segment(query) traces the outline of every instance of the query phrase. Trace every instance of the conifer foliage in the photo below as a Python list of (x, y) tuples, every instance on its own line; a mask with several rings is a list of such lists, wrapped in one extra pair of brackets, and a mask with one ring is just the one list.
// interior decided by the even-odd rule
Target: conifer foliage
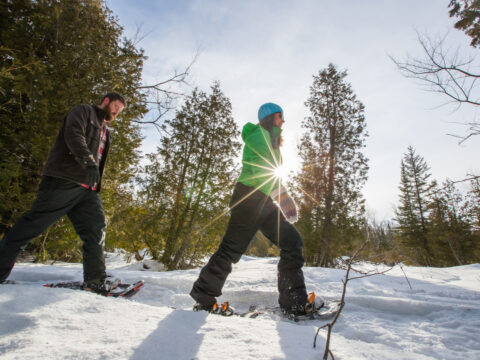
[(448, 6), (450, 8), (449, 13), (450, 17), (456, 17), (457, 21), (455, 24), (455, 28), (464, 31), (467, 35), (471, 37), (471, 47), (478, 47), (480, 44), (480, 2), (477, 0), (451, 0)]
[[(133, 176), (134, 166), (139, 158), (138, 149), (141, 139), (138, 125), (132, 121), (139, 118), (147, 111), (143, 102), (143, 96), (139, 91), (144, 56), (142, 50), (138, 50), (131, 41), (122, 37), (123, 30), (116, 19), (100, 0), (59, 1), (55, 0), (8, 0), (0, 2), (0, 235), (10, 228), (19, 216), (30, 207), (33, 201), (44, 163), (66, 113), (73, 106), (80, 103), (97, 104), (107, 91), (117, 91), (126, 97), (128, 105), (117, 121), (113, 125), (113, 140), (106, 170), (103, 193), (105, 211), (110, 217), (115, 213), (116, 192)], [(36, 251), (57, 258), (81, 260), (81, 253), (71, 250), (79, 247), (70, 222), (62, 220), (37, 242)]]
[(429, 183), (430, 175), (428, 166), (423, 158), (414, 151), (413, 147), (409, 147), (407, 152), (401, 162), (400, 206), (398, 207), (396, 215), (397, 219), (399, 232), (404, 245), (409, 251), (418, 264), (431, 265), (432, 252), (428, 243), (427, 234), (428, 231), (427, 220), (429, 209), (429, 193), (436, 183)]
[(417, 154), (413, 147), (409, 147), (401, 162), (400, 203), (396, 211), (395, 244), (405, 261), (415, 265), (432, 266), (448, 266), (468, 264), (477, 261), (480, 248), (478, 225), (478, 190), (474, 185), (479, 183), (476, 179), (472, 181), (470, 191), (463, 193), (458, 190), (452, 181), (447, 180), (439, 187), (435, 180), (430, 180), (430, 169), (423, 157)]
[(310, 96), (305, 104), (310, 111), (310, 115), (301, 123), (305, 131), (299, 146), (299, 153), (302, 163), (301, 171), (294, 179), (293, 185), (296, 191), (300, 212), (300, 219), (298, 225), (304, 239), (306, 260), (311, 264), (323, 266), (331, 266), (335, 258), (342, 255), (351, 248), (355, 239), (359, 240), (359, 229), (364, 213), (364, 201), (360, 192), (367, 178), (368, 160), (362, 152), (367, 134), (364, 113), (364, 106), (356, 97), (350, 85), (346, 80), (347, 72), (339, 70), (332, 64), (313, 77), (313, 84), (310, 88)]
[(195, 88), (174, 118), (165, 122), (163, 129), (165, 133), (156, 152), (148, 156), (150, 164), (146, 166), (142, 194), (153, 219), (152, 224), (156, 229), (156, 237), (148, 245), (152, 254), (159, 259), (170, 269), (188, 267), (217, 245), (225, 229), (226, 213), (234, 182), (237, 176), (234, 160), (238, 155), (240, 145), (237, 139), (239, 131), (231, 113), (231, 102), (222, 92), (219, 83), (214, 83), (209, 94)]

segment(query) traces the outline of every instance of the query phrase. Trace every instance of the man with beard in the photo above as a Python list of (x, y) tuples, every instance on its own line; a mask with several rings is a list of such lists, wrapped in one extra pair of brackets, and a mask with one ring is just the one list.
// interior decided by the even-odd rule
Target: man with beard
[(108, 126), (125, 107), (125, 100), (119, 93), (110, 92), (103, 97), (100, 105), (91, 105), (83, 104), (73, 107), (67, 114), (46, 162), (35, 201), (30, 211), (23, 215), (0, 242), (0, 283), (5, 282), (13, 268), (17, 255), (33, 239), (42, 233), (64, 215), (68, 216), (83, 243), (84, 288), (105, 295), (114, 285), (106, 279), (105, 263), (103, 252), (104, 248), (106, 224), (101, 200), (99, 194), (103, 172), (110, 144), (110, 133)]

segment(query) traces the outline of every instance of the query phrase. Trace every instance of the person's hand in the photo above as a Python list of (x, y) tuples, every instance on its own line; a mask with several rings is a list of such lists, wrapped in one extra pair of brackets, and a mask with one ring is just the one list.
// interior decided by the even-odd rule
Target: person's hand
[(294, 223), (298, 220), (297, 208), (295, 203), (293, 199), (287, 194), (289, 193), (283, 193), (281, 197), (280, 204), (279, 204), (282, 211), (287, 221), (293, 224)]
[(86, 168), (87, 173), (88, 177), (87, 184), (88, 186), (93, 187), (99, 183), (100, 179), (100, 175), (98, 167), (95, 165), (88, 165)]
[(297, 208), (295, 203), (293, 199), (289, 195), (285, 187), (281, 186), (279, 188), (274, 190), (270, 195), (273, 201), (275, 201), (279, 206), (287, 221), (293, 224), (298, 220)]

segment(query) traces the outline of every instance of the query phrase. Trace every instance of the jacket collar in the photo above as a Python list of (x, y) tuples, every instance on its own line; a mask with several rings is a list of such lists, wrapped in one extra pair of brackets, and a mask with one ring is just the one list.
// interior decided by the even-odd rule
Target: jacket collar
[(98, 105), (94, 105), (94, 107), (97, 117), (99, 121), (99, 124), (102, 125), (107, 115), (106, 111), (105, 111), (97, 106)]
[(281, 128), (274, 126), (273, 127), (273, 133), (275, 137), (279, 137), (280, 136), (282, 131)]

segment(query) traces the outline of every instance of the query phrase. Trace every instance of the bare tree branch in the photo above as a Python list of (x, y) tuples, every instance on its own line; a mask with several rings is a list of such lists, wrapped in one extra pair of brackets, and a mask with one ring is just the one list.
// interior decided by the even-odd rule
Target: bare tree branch
[[(405, 77), (419, 80), (426, 88), (426, 90), (444, 95), (447, 99), (445, 104), (457, 104), (457, 109), (463, 104), (469, 104), (475, 106), (480, 105), (480, 91), (477, 80), (479, 80), (480, 76), (474, 69), (478, 67), (475, 56), (471, 55), (462, 61), (458, 49), (452, 52), (445, 49), (445, 42), (446, 36), (440, 39), (434, 40), (427, 36), (417, 34), (419, 42), (424, 54), (423, 58), (418, 58), (409, 56), (403, 61), (399, 61), (390, 56), (390, 59), (394, 62), (398, 69)], [(466, 135), (462, 136), (454, 135), (450, 135), (461, 139), (460, 144), (472, 137), (480, 134), (480, 123), (475, 119), (472, 123), (463, 124), (469, 127)]]
[[(460, 183), (469, 181), (474, 180), (476, 180), (480, 178), (480, 176), (474, 175), (470, 175), (472, 176), (465, 179), (455, 181), (451, 181), (447, 179), (446, 183), (448, 184), (446, 185), (441, 188), (434, 190), (436, 191), (431, 191), (431, 194), (435, 194), (445, 189), (450, 185)], [(468, 174), (467, 175), (468, 177)]]
[[(367, 238), (360, 248), (356, 250), (354, 254), (346, 261), (346, 273), (345, 277), (343, 281), (343, 287), (339, 310), (332, 321), (318, 328), (314, 340), (313, 347), (316, 348), (316, 341), (320, 330), (327, 327), (327, 335), (323, 360), (328, 360), (328, 355), (334, 360), (333, 354), (329, 347), (330, 343), (332, 329), (340, 315), (344, 307), (347, 287), (348, 282), (351, 280), (359, 279), (381, 274), (383, 274), (393, 269), (392, 267), (380, 272), (376, 270), (367, 272), (361, 271), (353, 268), (353, 264), (356, 262), (359, 255), (367, 245), (370, 241), (370, 234), (371, 233), (367, 232)], [(353, 271), (362, 274), (361, 276), (350, 277), (350, 272)]]
[(147, 32), (143, 33), (142, 29), (143, 25), (143, 23), (136, 23), (136, 31), (133, 37), (132, 41), (135, 46), (136, 46), (145, 38), (152, 33), (152, 30), (151, 30)]
[(403, 273), (406, 280), (411, 290), (413, 289), (409, 280), (403, 268), (402, 264), (399, 264), (401, 271), (402, 269), (402, 273)]
[(191, 86), (188, 80), (190, 75), (191, 69), (198, 58), (199, 52), (197, 51), (189, 64), (183, 69), (181, 71), (175, 70), (173, 74), (167, 79), (149, 84), (144, 84), (136, 88), (144, 95), (145, 100), (144, 102), (149, 110), (148, 117), (143, 119), (134, 121), (135, 122), (142, 125), (153, 125), (159, 133), (164, 132), (164, 128), (161, 125), (165, 116), (176, 109), (178, 101), (185, 96), (185, 90)]
[(453, 134), (447, 134), (447, 135), (458, 138), (460, 139), (459, 144), (460, 145), (470, 138), (477, 135), (480, 135), (480, 123), (478, 122), (470, 122), (468, 123), (460, 123), (460, 124), (468, 127), (468, 135), (464, 136), (461, 136)]
[(356, 272), (358, 272), (364, 274), (359, 276), (353, 277), (351, 277), (347, 280), (352, 280), (364, 278), (382, 274), (384, 274), (392, 270), (394, 268), (392, 267), (391, 267), (383, 271), (377, 271), (377, 270), (367, 273), (362, 273), (361, 271), (357, 270), (352, 267), (352, 270)]

